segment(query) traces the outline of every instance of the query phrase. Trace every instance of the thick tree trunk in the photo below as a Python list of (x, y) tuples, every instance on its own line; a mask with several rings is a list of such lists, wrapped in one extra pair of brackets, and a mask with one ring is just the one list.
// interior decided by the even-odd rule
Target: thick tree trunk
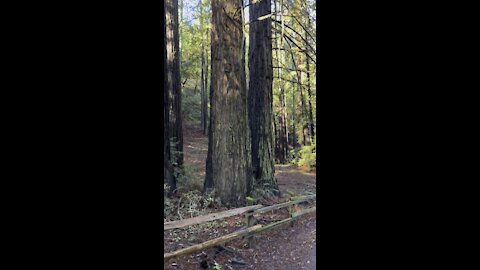
[(169, 114), (170, 118), (170, 135), (172, 147), (172, 159), (175, 166), (181, 166), (183, 163), (183, 143), (182, 126), (181, 103), (181, 92), (180, 69), (179, 33), (178, 22), (178, 0), (165, 0), (166, 14), (166, 31), (167, 53), (167, 71), (168, 83), (167, 87), (169, 94), (169, 104), (170, 110)]
[[(164, 108), (163, 112), (164, 116), (164, 138), (163, 142), (164, 150), (163, 148), (164, 160), (164, 183), (170, 187), (170, 192), (176, 189), (176, 180), (173, 173), (173, 168), (171, 159), (170, 148), (170, 117), (169, 110), (170, 112), (169, 97), (169, 86), (170, 84), (169, 79), (171, 80), (170, 76), (165, 76), (164, 81)], [(164, 41), (164, 65), (168, 70), (167, 61), (167, 38)], [(164, 26), (163, 30), (166, 35), (166, 14), (167, 13), (163, 14)], [(165, 8), (165, 12), (167, 12), (166, 5)]]
[[(247, 116), (247, 106), (245, 70), (245, 42), (242, 29), (243, 20), (242, 15), (242, 2), (237, 0), (212, 0), (212, 36), (211, 41), (212, 75), (211, 84), (213, 88), (212, 104), (211, 143), (209, 143), (209, 152), (211, 156), (211, 161), (207, 162), (207, 166), (211, 166), (211, 174), (214, 188), (224, 204), (231, 205), (237, 205), (244, 204), (247, 193), (251, 184), (251, 174), (250, 137)], [(209, 180), (207, 175), (205, 186)]]
[(272, 82), (273, 78), (272, 57), (272, 41), (271, 18), (256, 21), (258, 18), (271, 13), (271, 0), (264, 0), (258, 2), (250, 1), (250, 21), (249, 48), (249, 59), (248, 63), (249, 69), (248, 112), (251, 135), (252, 161), (252, 167), (254, 176), (256, 183), (264, 188), (279, 190), (274, 177), (275, 168), (274, 165), (274, 149), (272, 125), (273, 120), (272, 111)]

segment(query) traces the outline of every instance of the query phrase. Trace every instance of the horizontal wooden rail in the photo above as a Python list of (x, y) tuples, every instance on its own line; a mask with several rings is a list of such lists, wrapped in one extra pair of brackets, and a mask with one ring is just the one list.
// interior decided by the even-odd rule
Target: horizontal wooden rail
[(301, 202), (303, 201), (299, 200), (297, 201), (290, 201), (278, 204), (265, 207), (257, 209), (254, 210), (249, 213), (247, 213), (247, 215), (252, 214), (258, 214), (271, 211), (273, 210), (277, 210), (288, 206), (294, 204)]
[(310, 213), (316, 211), (316, 207), (311, 207), (313, 208), (308, 208), (301, 211), (296, 212), (292, 214), (292, 218), (296, 218), (305, 214)]
[(289, 198), (292, 200), (309, 200), (314, 199), (316, 198), (316, 194), (311, 194), (313, 195), (308, 195), (296, 196)]
[(292, 217), (282, 220), (269, 224), (264, 226), (258, 230), (257, 230), (253, 233), (257, 233), (262, 232), (280, 225), (286, 223), (293, 221), (299, 217), (305, 214), (312, 212), (316, 210), (316, 207), (312, 207), (298, 212), (293, 213)]
[(264, 226), (256, 232), (261, 232), (266, 231), (282, 224), (287, 223), (293, 220), (295, 218), (286, 218), (288, 219), (281, 220)]
[(217, 238), (198, 244), (185, 248), (169, 253), (164, 254), (164, 259), (166, 260), (185, 255), (200, 251), (204, 249), (225, 243), (245, 235), (250, 235), (266, 231), (280, 225), (288, 223), (292, 221), (305, 214), (315, 211), (316, 207), (311, 208), (298, 212), (294, 213), (292, 217), (282, 220), (266, 225), (256, 225), (233, 233)]
[(255, 226), (239, 231), (230, 234), (217, 238), (195, 245), (175, 251), (170, 253), (164, 254), (164, 259), (167, 260), (176, 257), (190, 254), (194, 252), (202, 250), (206, 248), (225, 243), (232, 240), (260, 229), (262, 228), (262, 225), (255, 225)]
[[(280, 209), (285, 207), (303, 202), (315, 198), (316, 195), (309, 195), (307, 196), (299, 196), (294, 200), (293, 200), (278, 204), (257, 209), (254, 210), (249, 213), (246, 214), (247, 216), (255, 214), (258, 214), (271, 211), (274, 210)], [(294, 198), (296, 197), (292, 197), (292, 199)]]
[(206, 222), (220, 219), (245, 213), (251, 210), (257, 209), (262, 207), (262, 205), (255, 205), (239, 208), (237, 208), (225, 211), (192, 218), (164, 223), (164, 231), (173, 229), (180, 228), (192, 225), (204, 223)]

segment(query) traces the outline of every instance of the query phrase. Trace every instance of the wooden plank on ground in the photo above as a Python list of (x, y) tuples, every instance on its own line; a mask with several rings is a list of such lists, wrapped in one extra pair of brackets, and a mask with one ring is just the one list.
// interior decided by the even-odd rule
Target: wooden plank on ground
[(195, 245), (185, 248), (169, 253), (164, 254), (164, 259), (167, 260), (172, 258), (190, 254), (207, 248), (225, 243), (242, 236), (258, 230), (263, 226), (261, 225), (255, 225), (255, 226), (236, 232), (217, 238)]
[(181, 220), (164, 223), (164, 231), (173, 229), (180, 228), (192, 225), (199, 224), (206, 222), (224, 218), (241, 214), (251, 210), (257, 209), (262, 207), (262, 205), (255, 205), (239, 208), (237, 208), (225, 211), (192, 218)]

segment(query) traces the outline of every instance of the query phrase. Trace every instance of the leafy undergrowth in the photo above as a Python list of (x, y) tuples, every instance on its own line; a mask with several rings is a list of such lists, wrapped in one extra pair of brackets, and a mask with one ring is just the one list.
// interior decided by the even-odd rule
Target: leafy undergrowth
[(316, 145), (314, 141), (311, 145), (302, 146), (300, 150), (298, 151), (292, 150), (290, 154), (292, 157), (292, 164), (294, 164), (299, 167), (303, 167), (306, 168), (310, 171), (315, 171), (316, 169)]
[(174, 197), (170, 197), (164, 196), (164, 222), (186, 219), (204, 215), (209, 213), (221, 208), (218, 203), (215, 202), (212, 195), (208, 195), (204, 196), (198, 191), (194, 190), (194, 191), (183, 192), (179, 191), (177, 193)]

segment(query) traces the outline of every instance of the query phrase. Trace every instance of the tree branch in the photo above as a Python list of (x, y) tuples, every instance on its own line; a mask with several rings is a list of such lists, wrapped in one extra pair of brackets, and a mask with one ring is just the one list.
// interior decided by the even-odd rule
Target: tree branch
[(303, 86), (307, 87), (307, 85), (300, 83), (297, 81), (295, 81), (283, 78), (276, 76), (278, 77), (273, 77), (274, 79), (278, 79), (289, 82)]
[(313, 71), (308, 71), (300, 69), (294, 69), (286, 67), (281, 67), (273, 66), (272, 68), (282, 69), (286, 70), (295, 71), (300, 71), (306, 73), (316, 73)]
[(245, 23), (245, 25), (247, 25), (251, 23), (261, 21), (269, 18), (272, 17), (273, 13), (272, 13), (259, 17), (258, 18), (258, 19)]
[[(289, 25), (285, 24), (283, 25), (285, 26), (289, 29), (296, 33), (312, 50), (313, 51), (316, 53), (316, 50), (312, 47), (311, 47), (309, 43), (304, 37), (291, 27)], [(280, 24), (282, 23), (274, 19), (272, 19), (272, 21), (277, 23)], [(304, 31), (310, 35), (311, 36), (308, 32), (308, 31), (304, 29)]]
[[(290, 36), (285, 33), (284, 32), (284, 37), (294, 44), (295, 46), (301, 50), (302, 50), (302, 48), (290, 38)], [(316, 61), (307, 53), (306, 54), (306, 56), (310, 58), (310, 60), (312, 60), (316, 65)], [(280, 31), (274, 28), (271, 28), (278, 32), (280, 32)], [(311, 52), (310, 51), (310, 50), (305, 50), (305, 52)], [(315, 56), (315, 51), (314, 54)]]

